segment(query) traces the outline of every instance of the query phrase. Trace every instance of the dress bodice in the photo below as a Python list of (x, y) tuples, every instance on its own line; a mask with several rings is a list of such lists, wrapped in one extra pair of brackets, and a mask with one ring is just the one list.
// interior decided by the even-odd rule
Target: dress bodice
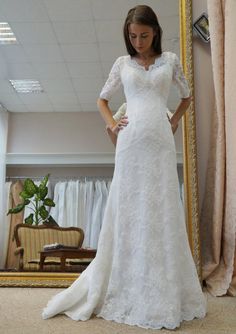
[(119, 57), (115, 62), (112, 68), (108, 78), (101, 92), (100, 97), (104, 99), (109, 100), (122, 84), (123, 86), (125, 95), (128, 103), (132, 102), (133, 98), (137, 104), (143, 99), (155, 100), (164, 105), (166, 105), (171, 84), (174, 83), (177, 87), (181, 98), (189, 97), (190, 93), (189, 87), (186, 79), (183, 73), (182, 67), (176, 54), (169, 52), (163, 52), (161, 56), (157, 57), (154, 64), (150, 65), (148, 71), (129, 55)]

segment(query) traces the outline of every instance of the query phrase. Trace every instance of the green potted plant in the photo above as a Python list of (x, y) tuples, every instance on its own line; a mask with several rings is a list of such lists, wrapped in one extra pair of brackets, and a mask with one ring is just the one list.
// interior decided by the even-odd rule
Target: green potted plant
[(46, 206), (50, 207), (54, 207), (55, 205), (54, 201), (50, 197), (46, 197), (48, 193), (48, 189), (47, 185), (50, 174), (49, 174), (44, 177), (39, 186), (34, 183), (32, 179), (28, 178), (25, 181), (23, 187), (23, 191), (19, 194), (23, 201), (22, 203), (13, 208), (8, 211), (7, 215), (12, 214), (16, 214), (22, 211), (27, 205), (31, 204), (30, 208), (33, 212), (29, 216), (25, 218), (24, 223), (31, 225), (35, 224), (36, 225), (42, 224), (51, 225), (58, 225), (49, 213), (49, 212), (46, 208)]

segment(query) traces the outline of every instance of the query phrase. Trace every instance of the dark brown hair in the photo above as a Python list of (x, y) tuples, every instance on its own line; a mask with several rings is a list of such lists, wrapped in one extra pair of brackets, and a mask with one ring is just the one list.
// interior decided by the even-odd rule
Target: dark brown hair
[(155, 53), (159, 55), (162, 53), (161, 39), (162, 37), (162, 29), (159, 24), (157, 17), (155, 13), (152, 9), (151, 7), (144, 5), (138, 5), (131, 9), (130, 9), (128, 13), (124, 24), (123, 29), (124, 38), (127, 50), (128, 53), (132, 56), (136, 55), (138, 53), (137, 52), (133, 47), (130, 41), (129, 34), (129, 25), (132, 23), (146, 25), (152, 27), (155, 34), (154, 39), (153, 37), (152, 47)]

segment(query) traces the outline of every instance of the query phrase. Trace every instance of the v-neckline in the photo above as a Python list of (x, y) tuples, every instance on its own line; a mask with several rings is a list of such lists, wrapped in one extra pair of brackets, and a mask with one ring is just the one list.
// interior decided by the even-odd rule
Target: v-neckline
[(146, 69), (146, 67), (138, 63), (135, 58), (130, 55), (129, 54), (130, 60), (132, 62), (138, 67), (142, 68), (145, 72), (149, 72), (151, 68), (155, 66), (162, 57), (163, 56), (163, 52), (162, 51), (161, 55), (160, 55), (156, 57), (154, 62), (148, 66), (148, 69)]

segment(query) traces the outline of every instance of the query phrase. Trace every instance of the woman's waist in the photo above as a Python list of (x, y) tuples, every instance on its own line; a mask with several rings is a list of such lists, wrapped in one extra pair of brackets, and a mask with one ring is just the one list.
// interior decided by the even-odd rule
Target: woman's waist
[(167, 131), (165, 130), (170, 127), (170, 123), (167, 117), (168, 116), (160, 116), (154, 115), (156, 116), (134, 117), (129, 117), (128, 115), (128, 125), (119, 132), (123, 133), (127, 133), (126, 134), (130, 133), (131, 136), (135, 136), (146, 135), (151, 132), (155, 131), (155, 136), (159, 136), (163, 131)]
[(151, 107), (144, 107), (140, 106), (139, 108), (135, 108), (131, 106), (127, 106), (126, 113), (126, 114), (128, 117), (129, 121), (140, 121), (144, 120), (148, 118), (149, 119), (151, 118), (154, 122), (155, 120), (157, 121), (161, 119), (165, 120), (167, 116), (168, 108), (165, 106)]
[(151, 107), (149, 108), (158, 107), (166, 107), (167, 103), (167, 100), (161, 96), (160, 96), (157, 94), (153, 95), (153, 94), (146, 95), (140, 94), (141, 95), (130, 96), (126, 96), (126, 99), (127, 107), (135, 108), (146, 107)]
[(146, 119), (142, 121), (134, 120), (136, 121), (130, 121), (128, 125), (119, 132), (118, 137), (119, 146), (122, 145), (122, 150), (126, 147), (132, 146), (136, 146), (136, 144), (139, 149), (142, 146), (145, 150), (148, 146), (157, 144), (158, 145), (166, 145), (173, 144), (173, 137), (170, 124), (168, 120), (164, 120), (154, 121), (151, 119)]

